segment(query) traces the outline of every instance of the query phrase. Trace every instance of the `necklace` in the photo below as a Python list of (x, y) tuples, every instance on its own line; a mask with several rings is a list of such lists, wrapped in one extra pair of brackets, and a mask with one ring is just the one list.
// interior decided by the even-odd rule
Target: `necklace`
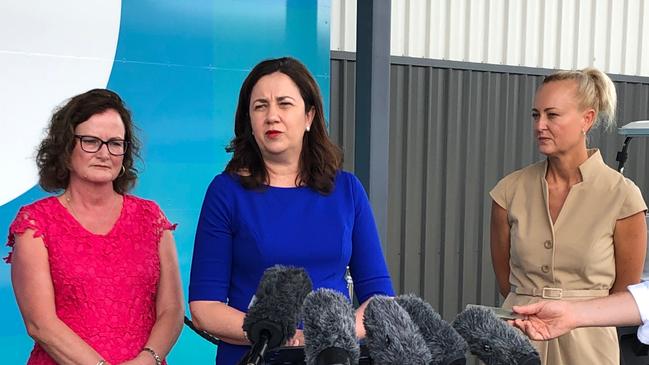
[[(79, 213), (78, 215), (71, 202), (71, 200), (70, 191), (68, 190), (67, 189), (63, 195), (67, 204), (67, 206), (69, 209), (69, 211), (74, 218), (78, 221), (81, 219)], [(114, 205), (112, 205), (109, 212), (106, 213), (111, 213), (114, 209)], [(110, 214), (106, 214), (105, 217), (110, 217)]]
[(78, 215), (74, 209), (74, 208), (71, 203), (71, 200), (69, 191), (66, 191), (64, 195), (66, 202), (71, 214), (78, 220), (79, 219)]

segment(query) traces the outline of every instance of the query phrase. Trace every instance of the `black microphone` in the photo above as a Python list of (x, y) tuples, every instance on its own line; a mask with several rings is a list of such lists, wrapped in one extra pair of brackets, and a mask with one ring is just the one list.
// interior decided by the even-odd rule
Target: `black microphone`
[(312, 289), (312, 283), (306, 271), (301, 268), (289, 267), (278, 265), (266, 269), (257, 288), (254, 300), (244, 319), (243, 328), (253, 346), (240, 364), (255, 365), (260, 364), (266, 351), (280, 346), (295, 335), (302, 304), (306, 296)]
[(453, 326), (462, 337), (468, 342), (470, 351), (487, 365), (540, 365), (540, 358), (538, 353), (526, 337), (518, 330), (501, 320), (489, 309), (477, 307), (470, 307), (461, 312), (453, 322)]
[(308, 294), (303, 305), (303, 312), (305, 345), (304, 349), (305, 353), (306, 365), (350, 365), (359, 363), (360, 349), (356, 338), (355, 321), (355, 313), (349, 300), (342, 294), (334, 290), (322, 288)]
[(468, 345), (464, 338), (434, 310), (431, 305), (415, 295), (410, 294), (408, 295), (402, 295), (396, 298), (397, 303), (406, 310), (412, 320), (419, 329), (428, 347), (432, 360), (428, 365), (457, 365), (466, 364), (466, 354), (468, 349)]
[(365, 310), (363, 321), (366, 331), (366, 343), (373, 364), (380, 365), (418, 365), (427, 364), (433, 359), (423, 338), (405, 310), (392, 298), (384, 296), (375, 296), (369, 302)]

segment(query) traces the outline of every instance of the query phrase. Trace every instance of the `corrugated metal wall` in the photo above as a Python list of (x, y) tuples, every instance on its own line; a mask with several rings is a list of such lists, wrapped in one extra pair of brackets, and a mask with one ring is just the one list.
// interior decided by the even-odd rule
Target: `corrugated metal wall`
[[(610, 73), (649, 76), (649, 2), (645, 0), (392, 0), (391, 39), (391, 55), (401, 56), (558, 69), (573, 69), (594, 66)], [(331, 50), (356, 52), (356, 0), (332, 0), (331, 29)]]
[[(446, 66), (399, 64), (394, 63), (391, 67), (389, 191), (389, 218), (387, 250), (386, 255), (397, 292), (413, 292), (425, 297), (446, 319), (452, 319), (467, 303), (498, 304), (498, 299), (489, 251), (489, 224), (490, 202), (488, 191), (507, 173), (540, 159), (533, 136), (530, 112), (534, 93), (546, 70), (523, 73), (507, 71), (471, 70), (465, 65), (446, 62)], [(352, 55), (333, 52), (331, 67), (331, 135), (344, 149), (346, 157), (345, 168), (353, 171), (355, 66)], [(646, 83), (617, 81), (620, 125), (633, 120), (649, 118), (649, 78)], [(641, 188), (645, 197), (649, 199), (649, 170), (645, 165), (649, 158), (649, 147), (646, 140), (638, 139), (632, 142), (626, 172)], [(601, 148), (606, 163), (616, 168), (615, 155), (622, 143), (622, 136), (595, 131), (591, 138), (591, 145)]]

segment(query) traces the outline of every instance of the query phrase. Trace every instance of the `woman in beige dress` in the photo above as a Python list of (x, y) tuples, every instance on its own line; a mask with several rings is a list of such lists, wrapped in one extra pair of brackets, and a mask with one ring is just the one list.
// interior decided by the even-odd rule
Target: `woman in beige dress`
[[(540, 152), (548, 157), (544, 160), (514, 172), (502, 179), (490, 193), (493, 200), (491, 214), (491, 254), (500, 293), (506, 297), (503, 307), (527, 304), (544, 299), (578, 300), (608, 295), (640, 281), (646, 248), (646, 232), (645, 213), (647, 208), (637, 185), (606, 165), (597, 149), (587, 149), (587, 133), (601, 122), (612, 128), (616, 101), (615, 89), (611, 80), (599, 70), (591, 68), (579, 71), (561, 71), (546, 77), (537, 91), (532, 112), (536, 140)], [(576, 329), (556, 339), (533, 343), (541, 355), (543, 364), (619, 364), (619, 351), (615, 327)]]

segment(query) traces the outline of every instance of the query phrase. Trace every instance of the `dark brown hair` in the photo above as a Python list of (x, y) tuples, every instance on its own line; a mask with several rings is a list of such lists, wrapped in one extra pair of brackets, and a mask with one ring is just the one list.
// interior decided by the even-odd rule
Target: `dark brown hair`
[(123, 160), (124, 171), (113, 182), (113, 187), (115, 191), (121, 194), (128, 192), (135, 184), (137, 177), (137, 170), (134, 165), (134, 159), (139, 157), (140, 143), (134, 133), (135, 126), (132, 121), (131, 114), (118, 94), (106, 89), (93, 89), (70, 99), (63, 105), (56, 109), (52, 117), (47, 131), (47, 135), (41, 143), (37, 151), (36, 160), (39, 172), (39, 184), (45, 191), (56, 192), (67, 188), (70, 176), (69, 166), (71, 154), (76, 144), (75, 131), (76, 126), (86, 121), (94, 115), (110, 110), (115, 110), (120, 116), (124, 124), (127, 147)]
[(239, 177), (243, 186), (250, 189), (260, 188), (269, 183), (269, 177), (259, 148), (253, 136), (249, 112), (252, 89), (262, 77), (276, 72), (280, 72), (290, 77), (297, 86), (304, 101), (305, 113), (313, 109), (314, 117), (309, 132), (305, 133), (302, 142), (302, 150), (299, 162), (299, 170), (295, 186), (305, 185), (320, 193), (327, 194), (333, 190), (335, 177), (342, 164), (342, 151), (329, 138), (327, 134), (323, 110), (322, 98), (317, 84), (311, 74), (303, 64), (297, 60), (289, 57), (265, 60), (255, 66), (242, 84), (235, 116), (235, 136), (226, 148), (226, 152), (233, 152), (233, 156), (226, 167), (226, 172), (233, 174), (238, 174), (243, 171), (247, 173)]

